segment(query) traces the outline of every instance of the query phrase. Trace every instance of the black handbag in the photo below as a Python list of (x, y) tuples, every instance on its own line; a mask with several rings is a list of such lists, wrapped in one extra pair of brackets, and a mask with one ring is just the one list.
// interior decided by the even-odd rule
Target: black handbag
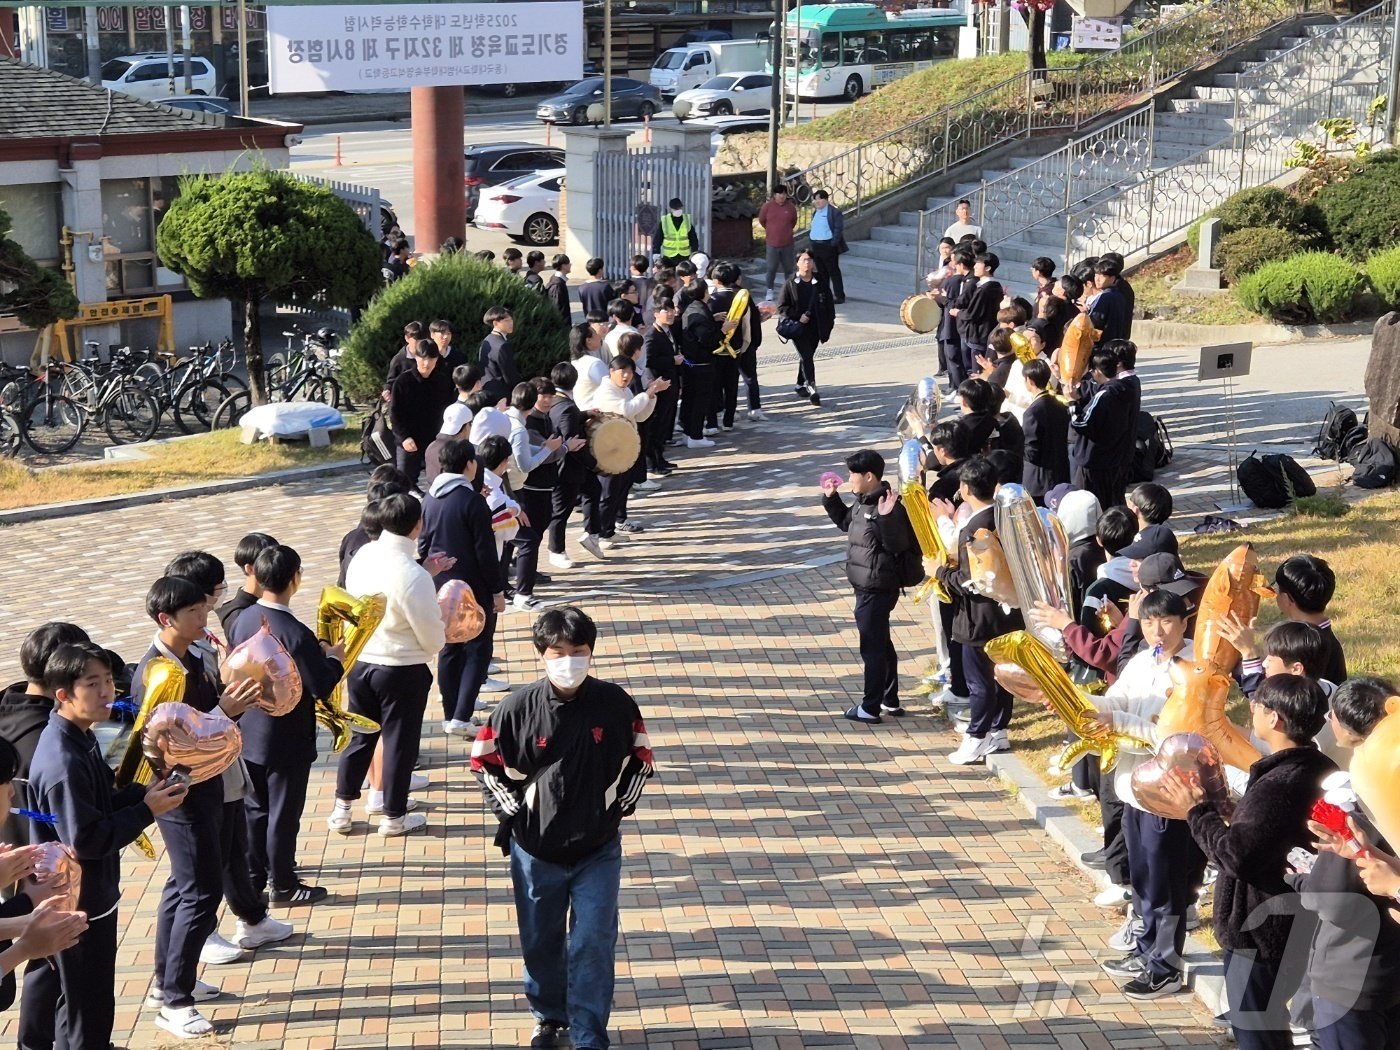
[(778, 322), (776, 328), (777, 335), (784, 341), (794, 340), (803, 335), (807, 326), (799, 320), (784, 316)]

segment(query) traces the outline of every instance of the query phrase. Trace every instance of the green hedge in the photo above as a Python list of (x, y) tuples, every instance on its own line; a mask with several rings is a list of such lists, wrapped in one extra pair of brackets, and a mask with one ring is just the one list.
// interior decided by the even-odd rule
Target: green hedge
[(1355, 266), (1343, 258), (1323, 252), (1306, 252), (1264, 266), (1243, 278), (1236, 288), (1237, 298), (1246, 308), (1288, 323), (1333, 322), (1347, 319), (1351, 314), (1354, 298), (1364, 285), (1363, 278)]
[(1224, 265), (1222, 251), (1225, 240), (1229, 235), (1246, 229), (1269, 228), (1290, 231), (1296, 235), (1294, 248), (1272, 257), (1277, 259), (1307, 248), (1324, 246), (1326, 225), (1321, 211), (1314, 203), (1302, 201), (1285, 191), (1274, 187), (1259, 187), (1240, 191), (1203, 215), (1187, 228), (1187, 241), (1193, 251), (1199, 253), (1200, 227), (1207, 218), (1220, 218), (1220, 237), (1216, 243), (1216, 257), (1213, 263), (1223, 269)]
[(552, 304), (526, 286), (522, 279), (471, 255), (459, 254), (416, 265), (409, 274), (377, 295), (347, 337), (341, 374), (351, 396), (372, 397), (380, 391), (389, 360), (403, 345), (402, 330), (407, 323), (416, 320), (426, 325), (441, 318), (453, 324), (454, 344), (473, 361), (488, 329), (481, 319), (488, 308), (497, 304), (507, 307), (516, 318), (510, 343), (522, 376), (529, 378), (547, 373), (554, 363), (567, 359), (567, 325)]
[(1233, 285), (1246, 275), (1252, 273), (1268, 263), (1289, 258), (1307, 249), (1310, 245), (1296, 232), (1271, 226), (1254, 226), (1236, 230), (1221, 238), (1216, 249), (1217, 262), (1226, 282)]
[(1400, 308), (1400, 245), (1370, 256), (1367, 260), (1365, 268), (1372, 288), (1384, 306), (1389, 309)]
[(1388, 249), (1400, 242), (1400, 161), (1395, 150), (1386, 150), (1367, 161), (1356, 174), (1344, 181), (1330, 183), (1319, 190), (1316, 200), (1328, 235), (1337, 248), (1354, 261), (1360, 262), (1374, 253)]

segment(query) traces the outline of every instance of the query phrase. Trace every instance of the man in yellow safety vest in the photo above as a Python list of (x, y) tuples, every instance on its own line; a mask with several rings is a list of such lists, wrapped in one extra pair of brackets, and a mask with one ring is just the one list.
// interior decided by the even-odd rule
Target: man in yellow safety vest
[(700, 250), (699, 241), (693, 218), (685, 211), (681, 198), (672, 198), (669, 203), (669, 211), (661, 217), (654, 235), (653, 255), (659, 257), (661, 264), (668, 267), (687, 259)]

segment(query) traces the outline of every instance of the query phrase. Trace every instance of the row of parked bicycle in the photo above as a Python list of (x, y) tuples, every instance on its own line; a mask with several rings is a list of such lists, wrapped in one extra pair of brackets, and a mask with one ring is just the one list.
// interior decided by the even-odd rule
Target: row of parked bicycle
[[(15, 456), (26, 443), (36, 453), (55, 456), (69, 451), (81, 441), (89, 427), (101, 427), (114, 444), (151, 440), (167, 417), (185, 434), (237, 426), (240, 418), (253, 405), (246, 378), (239, 371), (239, 353), (230, 338), (190, 348), (186, 356), (113, 345), (104, 361), (97, 343), (85, 343), (86, 356), (73, 362), (51, 361), (37, 370), (0, 363), (0, 455)], [(348, 410), (353, 408), (336, 377), (340, 353), (338, 332), (324, 326), (312, 332), (296, 328), (284, 332), (288, 348), (265, 357), (267, 396), (274, 401), (309, 400)]]

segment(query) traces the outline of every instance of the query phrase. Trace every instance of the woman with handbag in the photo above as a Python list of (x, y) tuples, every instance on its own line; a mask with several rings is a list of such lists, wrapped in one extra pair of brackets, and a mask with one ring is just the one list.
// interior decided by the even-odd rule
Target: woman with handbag
[(795, 393), (799, 398), (806, 397), (813, 406), (820, 406), (821, 400), (816, 387), (814, 358), (818, 345), (830, 339), (835, 319), (835, 305), (825, 278), (817, 272), (815, 258), (811, 251), (805, 250), (797, 256), (795, 277), (784, 284), (779, 301), (777, 333), (781, 339), (794, 343), (799, 356)]

